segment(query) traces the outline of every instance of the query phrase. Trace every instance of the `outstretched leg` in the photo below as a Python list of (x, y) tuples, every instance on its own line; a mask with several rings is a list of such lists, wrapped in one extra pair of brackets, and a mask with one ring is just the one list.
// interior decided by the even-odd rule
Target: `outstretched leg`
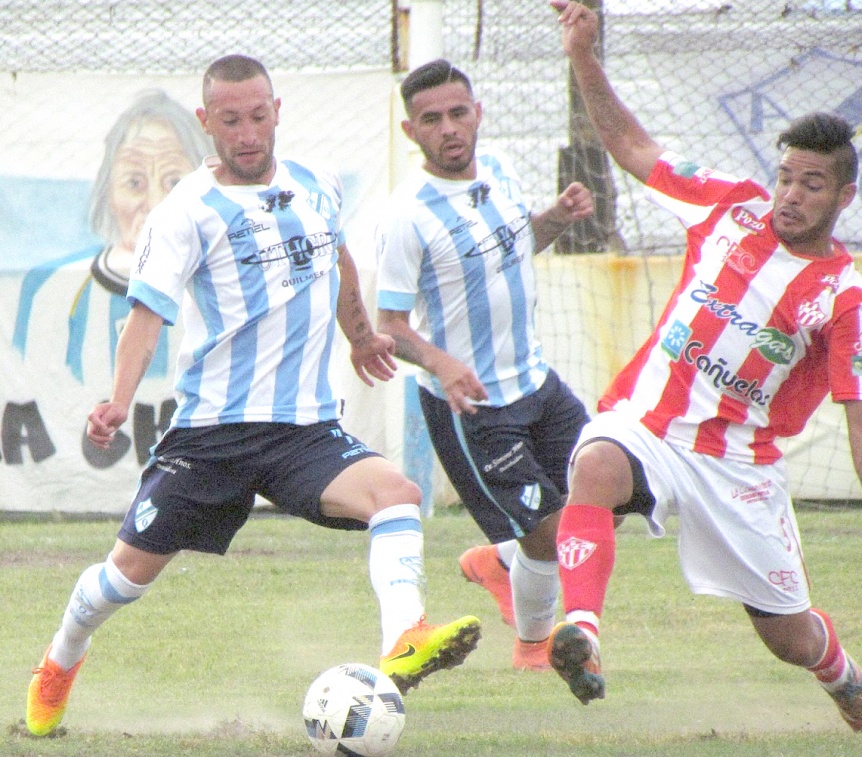
[[(34, 674), (28, 690), (26, 720), (29, 731), (35, 736), (46, 736), (56, 729), (65, 713), (71, 688), (89, 647), (92, 634), (119, 609), (141, 597), (173, 555), (151, 555), (119, 541), (104, 563), (91, 566), (82, 573), (72, 593), (60, 626)], [(134, 583), (126, 574), (147, 579), (147, 583)]]
[(862, 731), (862, 670), (841, 646), (830, 617), (823, 611), (815, 608), (790, 615), (769, 615), (747, 608), (752, 622), (759, 635), (771, 652), (782, 661), (807, 668), (836, 703), (842, 717), (854, 731)]

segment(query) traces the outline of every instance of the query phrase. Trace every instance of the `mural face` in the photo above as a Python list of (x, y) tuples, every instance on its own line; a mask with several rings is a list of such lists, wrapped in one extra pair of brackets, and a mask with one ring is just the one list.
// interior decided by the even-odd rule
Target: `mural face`
[(191, 172), (196, 166), (183, 147), (174, 128), (163, 120), (142, 120), (131, 125), (116, 154), (111, 170), (108, 197), (110, 209), (118, 226), (119, 237), (107, 261), (110, 268), (127, 278), (131, 255), (147, 214), (170, 192), (183, 176)]

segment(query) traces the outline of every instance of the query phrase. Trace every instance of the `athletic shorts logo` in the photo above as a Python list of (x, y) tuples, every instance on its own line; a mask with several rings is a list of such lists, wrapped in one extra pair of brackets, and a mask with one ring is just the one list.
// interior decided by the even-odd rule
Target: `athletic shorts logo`
[(597, 547), (596, 543), (574, 537), (571, 537), (558, 545), (558, 559), (561, 566), (569, 570), (571, 570), (583, 564), (593, 554)]
[(538, 483), (524, 485), (520, 498), (523, 505), (528, 509), (532, 511), (537, 511), (541, 505), (541, 489)]
[(135, 516), (135, 524), (136, 530), (140, 533), (147, 529), (155, 519), (158, 513), (158, 509), (154, 506), (149, 498), (137, 504)]

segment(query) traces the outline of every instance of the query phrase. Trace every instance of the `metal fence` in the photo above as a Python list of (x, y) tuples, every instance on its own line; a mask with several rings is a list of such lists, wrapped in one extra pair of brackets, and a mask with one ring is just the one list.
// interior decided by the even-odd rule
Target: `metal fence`
[[(839, 111), (859, 129), (862, 124), (862, 0), (603, 0), (601, 7), (605, 66), (619, 94), (658, 141), (692, 159), (771, 185), (778, 157), (774, 140), (791, 118), (813, 109)], [(265, 5), (231, 0), (0, 0), (0, 118), (6, 119), (6, 139), (16, 139), (13, 118), (16, 79), (23, 74), (97, 74), (109, 83), (111, 77), (198, 76), (214, 58), (233, 51), (259, 57), (271, 71), (321, 72), (374, 71), (400, 75), (407, 52), (405, 0), (344, 0), (332, 3), (291, 0)], [(579, 224), (556, 248), (559, 253), (614, 251), (626, 256), (667, 256), (682, 251), (683, 230), (641, 200), (641, 186), (609, 164), (580, 110), (561, 48), (555, 15), (544, 0), (443, 0), (443, 54), (468, 73), (485, 108), (481, 136), (509, 153), (521, 175), (526, 196), (539, 207), (550, 202), (562, 184), (575, 177), (593, 187), (599, 210), (596, 219)], [(544, 291), (543, 337), (547, 344), (574, 345), (552, 356), (557, 368), (590, 401), (605, 375), (593, 377), (581, 354), (581, 346), (599, 335), (576, 331), (574, 324), (593, 322), (577, 309), (584, 302), (599, 316), (620, 303), (596, 301), (589, 281), (563, 274), (551, 282), (559, 291)], [(813, 429), (817, 442), (807, 471), (821, 470), (818, 496), (838, 498), (858, 493), (839, 419)], [(637, 274), (649, 301), (632, 300), (628, 307), (638, 320), (632, 332), (657, 318), (666, 294), (648, 259)], [(842, 217), (837, 233), (851, 248), (862, 252), (862, 203), (858, 198)], [(830, 455), (842, 456), (848, 475), (837, 484)], [(19, 134), (27, 154), (41, 149), (37, 138)], [(55, 161), (46, 150), (42, 163)], [(356, 140), (347, 128), (343, 140)], [(0, 152), (0, 178), (6, 172)]]
[[(862, 122), (862, 0), (748, 0), (736, 3), (705, 0), (606, 0), (599, 4), (604, 20), (604, 53), (608, 71), (623, 97), (655, 136), (672, 148), (732, 172), (748, 173), (765, 182), (772, 181), (773, 139), (788, 118), (813, 108), (842, 110), (857, 126)], [(225, 0), (52, 0), (46, 1), (0, 0), (0, 73), (79, 71), (151, 75), (200, 73), (212, 59), (227, 52), (241, 52), (260, 58), (270, 69), (319, 70), (382, 68), (397, 72), (407, 43), (397, 32), (406, 0), (345, 0), (331, 4), (299, 0), (262, 4)], [(590, 140), (589, 127), (570, 101), (568, 69), (561, 53), (554, 13), (543, 0), (515, 3), (504, 0), (444, 0), (443, 5), (443, 54), (469, 73), (486, 110), (483, 135), (511, 153), (522, 174), (527, 194), (540, 204), (551, 200), (560, 182), (573, 176), (589, 182), (598, 194), (603, 213), (598, 222), (584, 223), (566, 243), (564, 252), (614, 248), (629, 254), (678, 252), (681, 236), (637, 203), (639, 188), (609, 167)], [(857, 203), (838, 230), (852, 245), (862, 248), (862, 214)]]

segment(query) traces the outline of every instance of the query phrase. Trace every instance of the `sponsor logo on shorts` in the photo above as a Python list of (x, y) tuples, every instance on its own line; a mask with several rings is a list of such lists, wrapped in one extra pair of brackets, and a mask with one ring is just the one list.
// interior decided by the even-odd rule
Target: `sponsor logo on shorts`
[(518, 441), (506, 452), (483, 466), (483, 472), (488, 473), (495, 469), (499, 469), (500, 472), (504, 472), (523, 459), (522, 451), (524, 447), (524, 442)]
[(135, 516), (135, 524), (136, 530), (140, 533), (147, 529), (154, 521), (158, 514), (158, 509), (152, 503), (151, 499), (148, 498), (137, 505)]
[(569, 570), (571, 570), (583, 564), (595, 551), (597, 546), (596, 543), (574, 537), (571, 537), (558, 545), (558, 559), (561, 566)]
[(191, 470), (192, 466), (189, 462), (181, 458), (167, 458), (162, 456), (158, 456), (155, 468), (171, 474), (177, 474), (177, 468), (182, 468), (186, 470)]
[(773, 482), (768, 479), (758, 484), (733, 489), (731, 495), (733, 499), (737, 499), (745, 503), (759, 502), (768, 500), (771, 497)]
[(342, 453), (341, 457), (345, 459), (368, 452), (370, 451), (366, 445), (348, 434), (344, 433), (340, 428), (334, 428), (329, 430), (330, 435), (336, 438), (342, 439), (351, 447), (347, 451)]
[(783, 591), (788, 593), (792, 593), (798, 591), (800, 587), (799, 577), (796, 571), (783, 569), (770, 571), (768, 575), (769, 581)]

